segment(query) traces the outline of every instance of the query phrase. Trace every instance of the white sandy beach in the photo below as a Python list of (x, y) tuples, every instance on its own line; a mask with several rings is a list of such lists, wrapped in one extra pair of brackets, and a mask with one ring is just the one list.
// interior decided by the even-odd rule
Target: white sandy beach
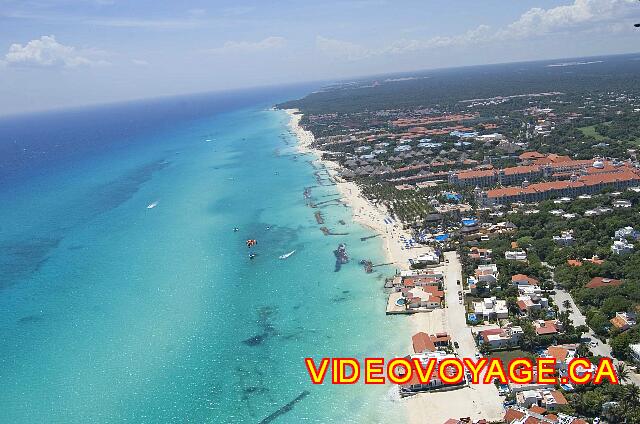
[[(400, 237), (410, 238), (409, 233), (405, 232), (395, 218), (390, 216), (385, 207), (377, 206), (368, 201), (362, 194), (357, 184), (343, 180), (338, 174), (339, 166), (336, 162), (320, 159), (322, 154), (311, 146), (315, 138), (312, 133), (303, 129), (299, 124), (302, 116), (297, 109), (289, 109), (285, 111), (291, 116), (290, 129), (295, 133), (299, 140), (299, 151), (305, 153), (314, 153), (319, 161), (327, 170), (335, 182), (344, 202), (352, 208), (354, 221), (370, 228), (381, 235), (384, 241), (385, 251), (388, 262), (392, 263), (399, 269), (409, 269), (409, 258), (415, 258), (425, 253), (433, 252), (432, 248), (426, 246), (409, 249), (404, 249), (404, 243)], [(394, 220), (392, 224), (386, 224), (383, 219), (390, 217)]]
[[(400, 270), (410, 269), (408, 260), (433, 251), (431, 247), (419, 247), (411, 249), (404, 249), (404, 243), (399, 236), (410, 237), (393, 216), (393, 224), (386, 224), (383, 220), (389, 216), (387, 210), (368, 201), (362, 194), (357, 184), (343, 180), (338, 174), (339, 166), (336, 162), (321, 159), (321, 152), (313, 148), (314, 136), (299, 125), (302, 115), (295, 109), (285, 110), (291, 117), (289, 127), (299, 140), (298, 150), (304, 153), (313, 153), (328, 171), (336, 183), (344, 202), (352, 208), (354, 221), (370, 228), (381, 235), (384, 241), (385, 252), (388, 262), (392, 263)], [(491, 386), (474, 386), (452, 391), (433, 393), (423, 393), (398, 401), (406, 404), (408, 422), (412, 424), (425, 423), (441, 424), (450, 418), (470, 417), (474, 419), (484, 418), (493, 421), (502, 420), (503, 410), (496, 388)], [(446, 331), (456, 340), (460, 342), (462, 356), (474, 356), (475, 346), (465, 322), (464, 306), (454, 303), (443, 309), (438, 309), (428, 313), (418, 313), (408, 316), (411, 335), (422, 330), (429, 334)], [(450, 263), (442, 263), (442, 269), (445, 273), (446, 291), (451, 301), (456, 303), (457, 279), (461, 279), (461, 266), (454, 252), (448, 252), (446, 256)], [(407, 352), (399, 352), (399, 356), (412, 351), (411, 338), (407, 339)]]

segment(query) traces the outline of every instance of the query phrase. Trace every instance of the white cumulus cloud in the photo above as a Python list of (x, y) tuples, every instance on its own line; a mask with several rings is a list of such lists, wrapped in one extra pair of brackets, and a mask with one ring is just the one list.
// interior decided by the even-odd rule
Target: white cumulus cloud
[(249, 53), (280, 48), (286, 44), (286, 40), (284, 37), (276, 36), (271, 36), (262, 40), (254, 42), (248, 41), (227, 41), (220, 47), (207, 50), (208, 52), (217, 54), (232, 53)]
[(57, 41), (53, 35), (43, 36), (38, 39), (31, 40), (24, 45), (16, 43), (12, 44), (6, 54), (2, 63), (8, 66), (62, 67), (73, 68), (73, 67), (106, 64), (105, 60), (95, 60), (88, 57), (86, 53), (80, 51), (74, 47), (62, 44)]
[(575, 0), (572, 4), (545, 9), (541, 8), (533, 8), (524, 13), (519, 19), (508, 26), (503, 32), (503, 36), (527, 37), (569, 30), (592, 29), (597, 26), (629, 18), (638, 11), (637, 1), (633, 0)]
[(377, 56), (412, 53), (425, 50), (503, 42), (513, 39), (531, 39), (541, 36), (566, 32), (583, 33), (594, 31), (615, 32), (629, 31), (633, 30), (631, 23), (640, 6), (636, 0), (574, 0), (571, 4), (544, 9), (538, 7), (529, 9), (515, 21), (501, 28), (494, 29), (484, 24), (457, 35), (437, 36), (424, 39), (400, 39), (384, 45), (371, 47), (358, 44), (349, 41), (330, 38), (320, 36), (316, 37), (316, 48), (329, 56), (351, 61), (361, 60)]

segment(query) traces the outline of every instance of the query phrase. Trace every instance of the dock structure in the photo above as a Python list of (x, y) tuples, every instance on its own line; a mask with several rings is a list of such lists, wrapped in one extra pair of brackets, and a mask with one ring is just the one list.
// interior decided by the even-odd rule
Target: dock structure
[(337, 233), (332, 231), (328, 228), (323, 226), (320, 229), (326, 237), (327, 236), (345, 236), (349, 234), (350, 233)]

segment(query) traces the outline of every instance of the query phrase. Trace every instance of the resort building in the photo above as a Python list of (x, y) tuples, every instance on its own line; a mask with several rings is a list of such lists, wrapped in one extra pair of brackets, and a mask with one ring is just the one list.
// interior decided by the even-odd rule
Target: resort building
[(555, 358), (556, 362), (556, 369), (564, 374), (567, 370), (568, 365), (576, 356), (576, 352), (577, 346), (572, 344), (565, 345), (559, 345), (549, 346), (544, 353), (543, 357), (551, 358)]
[(574, 244), (575, 240), (573, 237), (573, 232), (574, 231), (571, 230), (567, 231), (562, 231), (560, 235), (558, 236), (553, 236), (553, 241), (557, 244), (561, 246), (570, 246)]
[(629, 312), (616, 312), (615, 317), (610, 320), (613, 326), (622, 332), (627, 330), (636, 325), (636, 314)]
[(561, 405), (566, 405), (568, 404), (567, 400), (561, 392), (556, 390), (540, 389), (536, 389), (532, 390), (527, 390), (516, 393), (516, 401), (517, 405), (524, 408), (530, 408), (531, 411), (535, 413), (540, 413), (544, 414), (547, 411), (554, 411)]
[(481, 301), (473, 303), (474, 312), (477, 317), (481, 317), (485, 320), (496, 319), (504, 319), (508, 318), (508, 310), (506, 300), (500, 300), (493, 297), (489, 298), (486, 298)]
[(488, 261), (492, 259), (492, 250), (490, 249), (484, 249), (476, 247), (471, 247), (469, 255), (470, 258), (481, 261)]
[(517, 301), (516, 303), (520, 311), (521, 315), (526, 316), (530, 316), (533, 312), (547, 309), (549, 305), (547, 298), (538, 296), (540, 295), (522, 295), (517, 297)]
[(469, 417), (465, 417), (467, 418), (462, 418), (458, 419), (452, 418), (447, 419), (443, 424), (488, 424), (488, 421), (484, 419), (473, 420)]
[[(548, 413), (545, 408), (537, 406), (533, 406), (529, 409), (520, 406), (516, 407), (512, 407), (506, 410), (503, 420), (506, 424), (589, 424), (585, 420), (561, 413), (556, 414)], [(557, 403), (559, 406), (561, 403)]]
[(520, 202), (529, 203), (538, 202), (555, 197), (574, 197), (584, 194), (594, 194), (608, 188), (621, 189), (637, 185), (640, 181), (640, 176), (631, 167), (618, 168), (615, 172), (601, 173), (589, 173), (579, 176), (573, 174), (569, 180), (541, 182), (532, 184), (523, 183), (519, 186), (513, 186), (493, 189), (484, 191), (476, 183), (475, 197), (478, 204), (488, 206)]
[(632, 358), (636, 364), (640, 364), (640, 343), (638, 344), (633, 344), (629, 345), (629, 350)]
[(633, 244), (626, 241), (620, 240), (615, 240), (612, 245), (611, 248), (612, 252), (619, 255), (624, 254), (629, 254), (633, 253), (634, 248)]
[(516, 250), (514, 251), (506, 251), (505, 254), (505, 259), (509, 260), (526, 261), (527, 259), (527, 253), (523, 250)]
[(639, 238), (640, 236), (640, 232), (636, 231), (633, 227), (629, 226), (623, 228), (621, 228), (615, 231), (614, 235), (614, 239), (622, 240), (631, 239), (635, 240)]
[(517, 274), (512, 276), (511, 280), (513, 285), (517, 287), (528, 286), (538, 286), (540, 282), (536, 279), (527, 275), (521, 274)]
[(497, 349), (507, 347), (513, 347), (517, 346), (524, 330), (518, 326), (510, 326), (503, 328), (496, 328), (479, 331), (477, 337), (478, 346), (484, 343), (488, 345), (493, 349)]
[(626, 200), (614, 200), (612, 203), (613, 208), (628, 208), (632, 207), (632, 203), (630, 201)]
[(483, 282), (489, 284), (497, 282), (499, 275), (498, 270), (496, 264), (489, 264), (485, 265), (479, 265), (475, 271), (475, 280), (479, 282)]
[(564, 331), (562, 324), (559, 320), (535, 320), (534, 323), (534, 327), (537, 335), (551, 335), (559, 333)]

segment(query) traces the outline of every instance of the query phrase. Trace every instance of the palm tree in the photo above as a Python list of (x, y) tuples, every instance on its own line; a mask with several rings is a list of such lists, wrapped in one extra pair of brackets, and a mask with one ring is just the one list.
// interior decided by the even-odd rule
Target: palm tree
[(562, 306), (566, 309), (570, 309), (571, 307), (571, 302), (567, 299), (562, 302)]
[(624, 386), (624, 390), (622, 394), (622, 404), (623, 416), (626, 416), (627, 412), (635, 406), (640, 396), (640, 387), (631, 382), (631, 384)]
[(630, 376), (629, 370), (628, 370), (624, 362), (619, 362), (619, 363), (615, 365), (615, 370), (617, 375), (620, 382), (625, 382), (629, 380)]
[(636, 383), (632, 383), (625, 386), (625, 391), (622, 397), (624, 401), (628, 401), (631, 404), (635, 404), (640, 396), (640, 387), (635, 384)]

